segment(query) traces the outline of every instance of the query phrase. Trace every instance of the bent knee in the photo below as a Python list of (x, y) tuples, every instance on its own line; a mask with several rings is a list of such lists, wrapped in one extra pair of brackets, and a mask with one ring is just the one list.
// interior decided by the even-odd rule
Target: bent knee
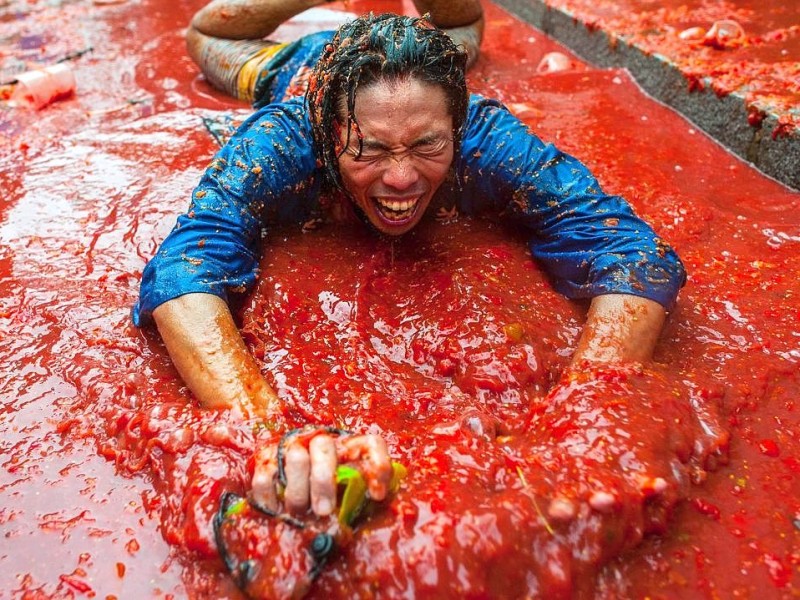
[(415, 7), (421, 14), (430, 13), (432, 22), (438, 27), (445, 29), (471, 26), (483, 18), (483, 12), (480, 0), (414, 0)]

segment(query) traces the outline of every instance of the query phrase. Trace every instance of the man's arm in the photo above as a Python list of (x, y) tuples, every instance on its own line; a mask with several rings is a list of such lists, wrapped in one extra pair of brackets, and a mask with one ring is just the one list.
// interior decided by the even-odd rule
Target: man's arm
[(532, 254), (551, 276), (555, 289), (570, 298), (592, 298), (592, 304), (573, 362), (574, 367), (585, 361), (596, 363), (646, 362), (651, 358), (669, 307), (673, 305), (686, 277), (684, 267), (673, 249), (619, 197), (605, 194), (587, 168), (574, 158), (539, 140), (528, 127), (493, 100), (474, 98), (461, 149), (464, 168), (463, 180), (469, 180), (475, 191), (461, 205), (464, 212), (477, 213), (492, 207), (511, 220), (529, 227), (533, 233), (530, 245)]
[(185, 383), (204, 407), (219, 409), (230, 409), (244, 418), (258, 417), (269, 418), (279, 413), (278, 397), (262, 375), (254, 359), (247, 349), (226, 303), (220, 298), (211, 294), (193, 293), (180, 296), (161, 305), (153, 311), (153, 318), (175, 366)]
[[(195, 293), (184, 295), (162, 304), (153, 311), (153, 317), (173, 361), (183, 380), (203, 406), (216, 409), (227, 408), (245, 418), (257, 417), (271, 419), (280, 416), (279, 399), (262, 375), (254, 359), (245, 346), (227, 305), (223, 300), (211, 294)], [(306, 446), (293, 438), (287, 449), (285, 472), (287, 480), (285, 506), (288, 511), (303, 514), (310, 505), (315, 513), (321, 516), (331, 514), (336, 506), (335, 472), (340, 461), (358, 465), (367, 482), (371, 498), (379, 501), (386, 497), (392, 473), (391, 461), (385, 441), (378, 435), (355, 435), (337, 442), (329, 434), (316, 435)], [(279, 509), (276, 448), (271, 446), (258, 450), (252, 483), (254, 499), (274, 510)]]
[(573, 366), (585, 362), (612, 364), (638, 362), (646, 362), (650, 360), (662, 329), (666, 316), (666, 310), (657, 302), (641, 297), (625, 294), (608, 294), (595, 297), (592, 301), (584, 328), (572, 361)]

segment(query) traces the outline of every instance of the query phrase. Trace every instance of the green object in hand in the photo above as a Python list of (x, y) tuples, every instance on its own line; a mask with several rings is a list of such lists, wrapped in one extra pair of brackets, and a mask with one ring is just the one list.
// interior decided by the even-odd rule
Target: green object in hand
[(247, 504), (247, 500), (244, 498), (239, 498), (236, 502), (232, 503), (224, 512), (224, 518), (229, 518), (233, 516), (241, 514), (244, 510)]
[[(361, 473), (355, 468), (345, 465), (341, 465), (337, 468), (336, 475), (337, 485), (344, 486), (338, 516), (339, 522), (343, 525), (351, 526), (359, 516), (368, 502), (367, 493), (367, 486)], [(390, 493), (395, 493), (399, 488), (400, 483), (407, 473), (406, 469), (401, 463), (393, 462), (392, 467), (393, 472), (389, 488)]]

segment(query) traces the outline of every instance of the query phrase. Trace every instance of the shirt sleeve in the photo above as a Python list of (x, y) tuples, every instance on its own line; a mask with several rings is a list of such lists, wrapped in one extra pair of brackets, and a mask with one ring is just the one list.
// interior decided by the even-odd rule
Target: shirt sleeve
[(297, 208), (298, 197), (303, 195), (303, 186), (313, 179), (316, 163), (311, 145), (310, 130), (301, 99), (277, 105), (271, 105), (257, 112), (243, 124), (231, 139), (215, 156), (193, 192), (189, 209), (177, 219), (177, 223), (143, 271), (139, 300), (133, 308), (133, 320), (136, 326), (148, 321), (154, 309), (165, 302), (188, 293), (209, 293), (227, 300), (229, 291), (244, 292), (255, 283), (260, 255), (259, 245), (264, 215), (268, 212), (286, 213)]
[(652, 299), (668, 309), (672, 307), (686, 278), (684, 267), (676, 253), (649, 225), (639, 218), (621, 197), (605, 194), (588, 169), (576, 159), (543, 142), (497, 101), (473, 96), (462, 145), (459, 171), (463, 187), (472, 191), (463, 195), (462, 211), (474, 213), (490, 208), (530, 228), (533, 233), (530, 244), (531, 253), (549, 273), (557, 290), (570, 298), (590, 298), (602, 294), (623, 293)]

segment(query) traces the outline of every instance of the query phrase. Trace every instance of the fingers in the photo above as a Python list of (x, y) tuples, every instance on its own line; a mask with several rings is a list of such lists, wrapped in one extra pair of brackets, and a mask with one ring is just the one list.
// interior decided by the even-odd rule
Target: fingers
[(354, 436), (337, 440), (339, 445), (339, 457), (342, 462), (350, 462), (355, 463), (365, 479), (371, 500), (382, 501), (388, 493), (392, 475), (392, 467), (386, 443), (381, 436), (369, 434), (369, 435)]
[(276, 488), (278, 466), (274, 447), (260, 449), (256, 454), (255, 459), (255, 466), (251, 486), (251, 497), (257, 503), (273, 511), (277, 511), (279, 507), (279, 501)]
[(318, 516), (326, 516), (332, 513), (336, 505), (336, 470), (338, 461), (335, 441), (330, 435), (318, 435), (312, 439), (309, 445), (309, 453), (311, 462), (310, 483), (311, 508)]
[(284, 456), (284, 464), (286, 479), (286, 486), (284, 492), (284, 500), (285, 508), (289, 513), (300, 514), (306, 511), (309, 505), (311, 460), (308, 451), (300, 444), (293, 440), (287, 445)]
[(366, 483), (370, 498), (377, 501), (385, 499), (389, 491), (393, 470), (386, 442), (379, 435), (366, 435), (337, 438), (326, 433), (319, 433), (310, 438), (299, 435), (287, 437), (282, 451), (283, 469), (285, 483), (282, 499), (279, 493), (279, 479), (278, 446), (272, 446), (259, 450), (256, 454), (252, 481), (251, 498), (259, 504), (275, 512), (281, 512), (281, 499), (284, 511), (297, 515), (305, 513), (310, 507), (317, 516), (330, 516), (336, 509), (338, 491), (336, 477), (337, 466), (341, 463), (350, 463), (360, 471)]
[[(321, 517), (332, 514), (336, 506), (336, 471), (338, 463), (335, 440), (330, 435), (318, 435), (311, 439), (306, 449), (302, 439), (292, 438), (287, 442), (283, 453), (284, 469), (286, 484), (283, 493), (283, 510), (293, 514), (301, 514), (307, 511), (310, 505), (314, 513)], [(260, 449), (256, 454), (254, 470), (251, 485), (251, 497), (257, 503), (273, 511), (281, 511), (279, 492), (277, 446)]]

